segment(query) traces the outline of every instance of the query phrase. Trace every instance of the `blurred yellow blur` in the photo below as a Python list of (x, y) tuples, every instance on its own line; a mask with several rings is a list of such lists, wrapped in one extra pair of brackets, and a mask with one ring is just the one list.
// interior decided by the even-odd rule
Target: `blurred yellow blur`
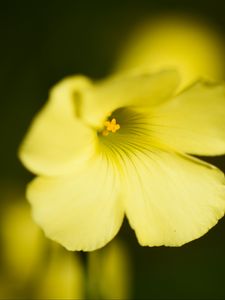
[(122, 242), (117, 239), (112, 241), (109, 245), (99, 250), (89, 253), (88, 260), (88, 293), (90, 299), (130, 299), (132, 290), (131, 288), (132, 284), (132, 277), (131, 260), (129, 255), (128, 250)]
[(37, 298), (40, 299), (84, 299), (84, 275), (82, 266), (81, 262), (78, 257), (75, 253), (64, 250), (60, 245), (54, 244), (51, 248), (51, 254), (48, 261), (46, 263), (46, 269), (45, 273), (41, 276), (40, 283), (37, 287), (36, 294)]
[(25, 201), (22, 198), (17, 202), (7, 206), (2, 217), (1, 222), (2, 250), (2, 255), (4, 259), (4, 263), (12, 276), (18, 280), (19, 278), (19, 283), (22, 284), (26, 282), (38, 267), (42, 259), (44, 252), (44, 239), (40, 230), (31, 220), (29, 208)]
[(0, 235), (1, 243), (0, 266), (0, 299), (13, 299), (17, 298), (38, 299), (129, 299), (131, 295), (131, 261), (127, 250), (123, 242), (116, 240), (100, 250), (84, 254), (88, 257), (86, 270), (78, 253), (68, 251), (56, 243), (51, 241), (46, 238), (32, 219), (30, 208), (20, 190), (12, 186), (11, 191), (7, 191), (6, 195), (1, 202), (1, 212)]
[(0, 229), (1, 245), (1, 260), (0, 283), (0, 298), (6, 298), (10, 299), (14, 298), (63, 299), (84, 299), (84, 271), (79, 257), (77, 253), (69, 252), (57, 244), (45, 238), (43, 234), (38, 227), (32, 220), (30, 209), (24, 197), (19, 194), (14, 193), (12, 194), (8, 193), (6, 201), (8, 203), (1, 209), (1, 225)]
[(122, 51), (116, 67), (116, 72), (135, 70), (136, 71), (145, 69), (154, 72), (163, 69), (177, 68), (181, 75), (181, 79), (180, 90), (188, 85), (201, 78), (209, 80), (220, 80), (225, 78), (225, 51), (224, 40), (217, 30), (205, 22), (186, 15), (171, 15), (167, 14), (156, 17), (142, 24), (133, 32), (125, 45)]

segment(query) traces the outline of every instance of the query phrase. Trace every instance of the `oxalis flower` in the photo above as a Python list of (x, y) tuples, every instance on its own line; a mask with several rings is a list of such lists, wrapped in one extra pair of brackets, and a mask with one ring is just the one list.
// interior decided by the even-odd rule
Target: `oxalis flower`
[(27, 196), (32, 206), (35, 220), (43, 229), (48, 237), (59, 242), (70, 250), (84, 250), (89, 251), (102, 247), (116, 235), (122, 223), (125, 214), (136, 233), (139, 243), (144, 246), (179, 246), (203, 235), (225, 214), (225, 189), (223, 173), (215, 167), (189, 155), (217, 155), (225, 153), (225, 84), (215, 85), (198, 82), (181, 93), (176, 94), (179, 80), (178, 75), (175, 71), (163, 71), (156, 74), (133, 74), (114, 77), (95, 83), (82, 76), (76, 76), (65, 79), (54, 87), (50, 93), (50, 98), (43, 109), (34, 120), (20, 149), (20, 158), (26, 167), (39, 176), (28, 185)]

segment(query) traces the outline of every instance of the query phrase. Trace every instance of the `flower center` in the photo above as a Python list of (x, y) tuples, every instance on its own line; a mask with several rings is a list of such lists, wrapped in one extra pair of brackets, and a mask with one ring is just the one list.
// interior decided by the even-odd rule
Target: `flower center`
[(105, 128), (102, 132), (103, 137), (104, 136), (107, 136), (110, 132), (114, 133), (118, 130), (120, 129), (120, 125), (115, 122), (117, 122), (115, 118), (114, 118), (110, 121), (108, 120), (107, 122), (106, 120), (104, 124)]
[[(144, 153), (150, 150), (154, 142), (151, 136), (151, 130), (152, 132), (150, 117), (148, 113), (137, 108), (131, 107), (122, 107), (115, 110), (109, 115), (108, 115), (103, 123), (103, 127), (97, 132), (99, 144), (99, 151), (105, 155), (110, 161), (115, 159), (119, 164), (119, 166), (124, 166), (124, 157), (131, 159), (132, 155), (137, 155), (137, 153)], [(116, 163), (115, 168), (119, 167)]]

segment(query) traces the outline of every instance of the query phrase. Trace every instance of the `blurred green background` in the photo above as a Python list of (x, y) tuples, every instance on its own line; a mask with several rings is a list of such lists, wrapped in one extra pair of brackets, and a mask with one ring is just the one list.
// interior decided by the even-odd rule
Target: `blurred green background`
[[(201, 1), (171, 0), (107, 1), (28, 1), (2, 1), (0, 12), (0, 21), (1, 45), (0, 50), (1, 70), (0, 74), (1, 96), (1, 167), (0, 172), (1, 186), (15, 181), (25, 189), (25, 185), (32, 176), (21, 165), (17, 157), (17, 149), (35, 113), (42, 107), (48, 96), (48, 89), (62, 78), (68, 75), (81, 73), (94, 78), (100, 78), (109, 74), (119, 53), (125, 39), (138, 23), (162, 12), (184, 12), (197, 17), (203, 18), (217, 28), (225, 36), (225, 1)], [(125, 221), (119, 234), (120, 238), (126, 240), (133, 264), (133, 299), (225, 299), (225, 218), (219, 224), (203, 237), (180, 248), (168, 248), (164, 247), (156, 248), (141, 247), (137, 242), (134, 233)], [(225, 171), (225, 157), (207, 159)], [(2, 203), (5, 198), (1, 197)]]

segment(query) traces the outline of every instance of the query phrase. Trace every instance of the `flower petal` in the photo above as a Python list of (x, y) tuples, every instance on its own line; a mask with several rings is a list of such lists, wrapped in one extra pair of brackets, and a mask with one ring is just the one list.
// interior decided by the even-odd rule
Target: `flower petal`
[(141, 245), (156, 246), (166, 245), (167, 246), (180, 246), (188, 242), (200, 237), (208, 231), (224, 215), (225, 207), (225, 182), (223, 173), (214, 167), (199, 160), (189, 157), (157, 151), (146, 154), (143, 153), (138, 156), (134, 156), (129, 162), (127, 159), (127, 172), (129, 172), (129, 177), (127, 181), (127, 185), (125, 201), (125, 211), (131, 225), (134, 229)]
[(29, 169), (35, 173), (49, 175), (54, 175), (64, 173), (72, 170), (76, 166), (89, 158), (95, 150), (95, 145), (96, 133), (82, 123), (77, 116), (79, 108), (79, 94), (90, 84), (86, 78), (80, 76), (76, 76), (65, 79), (54, 87), (51, 92), (49, 101), (34, 120), (23, 142), (19, 152), (20, 159)]
[(149, 117), (152, 123), (152, 131), (151, 136), (161, 144), (165, 144), (173, 149), (183, 152), (199, 155), (219, 155), (225, 153), (225, 85), (208, 85), (202, 82), (199, 82), (176, 97), (172, 100), (154, 109), (150, 112)]
[(92, 125), (101, 127), (105, 119), (116, 109), (127, 106), (153, 106), (163, 102), (173, 95), (178, 84), (179, 79), (176, 71), (164, 71), (153, 74), (146, 73), (138, 74), (132, 73), (129, 75), (113, 77), (98, 83), (91, 88), (85, 94), (83, 105), (83, 116), (85, 120)]
[(202, 77), (209, 79), (220, 80), (224, 78), (225, 62), (225, 57), (224, 38), (220, 35), (219, 30), (215, 30), (212, 26), (195, 18), (181, 14), (166, 14), (168, 13), (151, 18), (146, 22), (142, 22), (131, 32), (130, 37), (125, 43), (116, 66), (117, 72), (126, 71), (134, 69), (148, 69), (154, 72), (166, 67), (172, 67), (179, 71), (181, 82), (179, 86), (180, 90)]
[(81, 170), (77, 171), (77, 173), (58, 178), (52, 178), (40, 177), (34, 180), (28, 187), (28, 192), (27, 196), (32, 205), (35, 220), (44, 230), (48, 237), (58, 242), (70, 250), (80, 250), (91, 251), (103, 246), (115, 236), (119, 229), (123, 220), (124, 212), (121, 202), (118, 196), (119, 192), (119, 182), (113, 171), (107, 161), (100, 157), (91, 161)]

